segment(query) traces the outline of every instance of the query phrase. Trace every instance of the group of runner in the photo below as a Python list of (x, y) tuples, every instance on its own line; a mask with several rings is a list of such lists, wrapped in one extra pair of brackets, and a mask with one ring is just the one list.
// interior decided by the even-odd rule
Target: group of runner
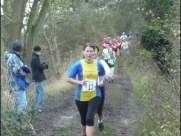
[(115, 39), (111, 40), (111, 38), (104, 38), (102, 45), (103, 47), (102, 55), (105, 57), (102, 59), (98, 58), (99, 48), (96, 44), (90, 43), (86, 43), (83, 48), (83, 58), (74, 63), (69, 70), (66, 77), (66, 81), (70, 83), (76, 84), (78, 85), (76, 89), (75, 96), (75, 102), (79, 112), (80, 116), (80, 120), (82, 127), (82, 136), (93, 136), (94, 134), (94, 117), (97, 112), (98, 118), (99, 129), (101, 132), (104, 128), (104, 127), (102, 119), (102, 114), (105, 97), (105, 87), (104, 89), (105, 82), (105, 78), (111, 78), (111, 79), (113, 83), (114, 67), (114, 66), (116, 58), (120, 56), (120, 50), (123, 48), (124, 51), (126, 51), (126, 46), (128, 46), (128, 40), (130, 44), (130, 42), (129, 38), (125, 35), (124, 31), (122, 36)]
[[(114, 67), (117, 56), (118, 58), (121, 54), (121, 50), (123, 50), (125, 52), (126, 56), (127, 59), (129, 52), (129, 47), (131, 42), (132, 36), (131, 32), (129, 31), (127, 35), (126, 35), (124, 31), (121, 36), (116, 38), (112, 38), (108, 37), (103, 39), (102, 42), (102, 48), (103, 46), (102, 54), (104, 58), (104, 59), (107, 63), (111, 70), (112, 74), (112, 78), (111, 79), (113, 83)], [(109, 81), (110, 83), (110, 80)]]
[[(111, 40), (109, 37), (104, 39), (102, 44), (103, 48), (102, 56), (103, 54), (104, 58), (103, 60), (98, 56), (99, 50), (98, 45), (91, 43), (86, 43), (83, 48), (83, 58), (72, 65), (68, 72), (66, 77), (66, 81), (70, 83), (76, 84), (78, 85), (76, 89), (75, 96), (75, 102), (77, 107), (80, 114), (82, 128), (82, 132), (83, 136), (94, 136), (94, 117), (97, 112), (98, 118), (99, 129), (101, 132), (104, 128), (102, 118), (102, 114), (105, 97), (105, 87), (104, 89), (105, 82), (105, 78), (110, 78), (113, 83), (114, 67), (116, 57), (120, 56), (120, 49), (126, 50), (124, 41), (128, 41), (130, 42), (127, 36), (123, 35), (119, 38)], [(43, 71), (48, 69), (48, 65), (44, 62), (40, 64), (39, 56), (41, 53), (41, 46), (35, 46), (33, 50), (34, 50), (31, 61), (31, 70), (21, 62), (20, 52), (22, 51), (22, 46), (20, 42), (16, 41), (12, 43), (12, 49), (5, 52), (5, 58), (7, 61), (7, 66), (10, 74), (11, 82), (9, 82), (10, 86), (10, 90), (14, 90), (15, 94), (15, 103), (14, 111), (17, 115), (16, 119), (20, 124), (22, 126), (21, 118), (23, 114), (27, 104), (25, 90), (29, 87), (29, 82), (26, 77), (31, 74), (32, 69), (32, 78), (36, 83), (36, 100), (35, 110), (41, 113), (42, 102), (43, 104), (45, 93), (43, 82), (46, 78)]]

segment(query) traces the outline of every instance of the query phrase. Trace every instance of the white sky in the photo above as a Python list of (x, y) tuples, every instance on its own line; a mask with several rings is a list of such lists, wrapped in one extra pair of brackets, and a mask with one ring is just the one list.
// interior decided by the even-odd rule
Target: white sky
[[(30, 6), (28, 2), (26, 9), (26, 12), (29, 11), (30, 8), (28, 7)], [(1, 0), (1, 5), (3, 5), (4, 1), (5, 0)], [(1, 11), (3, 15), (3, 11), (1, 7)], [(32, 2), (35, 0), (30, 0), (30, 2)], [(31, 4), (32, 7), (32, 3)]]
[[(29, 12), (30, 10), (30, 5), (31, 7), (34, 0), (29, 0), (29, 1), (26, 6), (26, 12)], [(27, 20), (26, 16), (23, 20), (23, 23), (26, 24), (28, 20)], [(1, 0), (1, 5), (3, 5), (4, 1), (5, 0)], [(1, 12), (3, 16), (3, 11), (1, 7)], [(25, 28), (26, 30), (26, 25), (24, 29), (22, 29), (23, 32)]]
[[(4, 1), (5, 0), (1, 0), (1, 5), (3, 5)], [(3, 11), (1, 7), (1, 11), (3, 15)]]

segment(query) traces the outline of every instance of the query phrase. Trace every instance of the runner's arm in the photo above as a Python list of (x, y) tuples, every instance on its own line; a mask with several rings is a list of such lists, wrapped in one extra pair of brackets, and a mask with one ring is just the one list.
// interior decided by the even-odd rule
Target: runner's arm
[(103, 84), (105, 74), (105, 70), (101, 62), (98, 62), (99, 72), (99, 82), (101, 83), (102, 82)]
[(102, 56), (106, 56), (104, 54), (104, 50), (103, 48), (102, 55)]
[(81, 85), (85, 84), (86, 81), (84, 79), (81, 81), (76, 79), (76, 75), (78, 74), (79, 68), (81, 65), (80, 66), (80, 61), (77, 62), (73, 64), (68, 72), (66, 79), (67, 82), (75, 84), (80, 84)]
[(103, 76), (107, 77), (111, 77), (111, 70), (108, 65), (105, 61), (101, 59), (100, 61), (105, 71), (105, 75)]
[(85, 80), (81, 81), (71, 78), (68, 78), (67, 76), (66, 81), (70, 83), (83, 85)]

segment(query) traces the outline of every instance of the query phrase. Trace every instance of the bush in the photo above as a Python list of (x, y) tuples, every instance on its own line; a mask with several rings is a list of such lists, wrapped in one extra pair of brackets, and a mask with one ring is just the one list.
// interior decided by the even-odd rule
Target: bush
[(154, 23), (144, 28), (140, 35), (140, 42), (143, 48), (147, 50), (152, 52), (152, 57), (154, 61), (155, 61), (157, 65), (160, 69), (163, 74), (165, 75), (169, 75), (170, 71), (169, 73), (170, 66), (169, 61), (169, 57), (167, 60), (165, 55), (172, 52), (172, 48), (168, 39), (164, 38), (165, 31), (159, 25), (159, 24), (154, 22)]

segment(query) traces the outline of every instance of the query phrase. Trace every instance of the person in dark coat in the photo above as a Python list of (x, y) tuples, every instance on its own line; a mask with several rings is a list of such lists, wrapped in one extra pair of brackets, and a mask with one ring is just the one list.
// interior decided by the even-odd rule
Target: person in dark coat
[(43, 111), (42, 110), (42, 106), (45, 98), (45, 90), (44, 86), (43, 81), (46, 80), (46, 77), (44, 73), (44, 70), (48, 69), (48, 65), (44, 62), (42, 64), (39, 57), (41, 54), (41, 47), (37, 45), (33, 48), (32, 58), (31, 56), (31, 63), (30, 61), (31, 65), (32, 75), (32, 80), (36, 83), (35, 90), (35, 104), (34, 108), (39, 112)]

